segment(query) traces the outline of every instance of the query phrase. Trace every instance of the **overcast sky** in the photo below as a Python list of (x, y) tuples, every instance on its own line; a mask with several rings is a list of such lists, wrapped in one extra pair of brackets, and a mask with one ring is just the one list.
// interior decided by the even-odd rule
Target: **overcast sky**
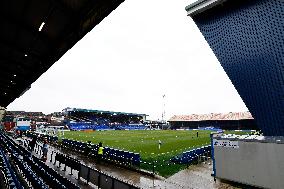
[(165, 94), (165, 107), (167, 120), (174, 115), (199, 113), (247, 111), (248, 110), (215, 56), (191, 18), (186, 15), (185, 7), (195, 0), (126, 0), (70, 50), (32, 85), (31, 89), (8, 106), (8, 110), (41, 111), (45, 113), (60, 111), (66, 107), (72, 107), (103, 110), (142, 113), (148, 114), (150, 119), (161, 119), (163, 108), (163, 94)]

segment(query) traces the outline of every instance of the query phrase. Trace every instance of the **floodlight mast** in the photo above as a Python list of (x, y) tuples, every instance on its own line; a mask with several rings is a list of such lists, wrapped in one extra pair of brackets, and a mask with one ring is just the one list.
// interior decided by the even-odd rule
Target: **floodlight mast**
[[(165, 94), (162, 96), (163, 100), (163, 104), (162, 117), (162, 124), (166, 123), (165, 122), (165, 116), (166, 112), (165, 107), (165, 99), (166, 95)], [(163, 124), (162, 127), (163, 129)]]

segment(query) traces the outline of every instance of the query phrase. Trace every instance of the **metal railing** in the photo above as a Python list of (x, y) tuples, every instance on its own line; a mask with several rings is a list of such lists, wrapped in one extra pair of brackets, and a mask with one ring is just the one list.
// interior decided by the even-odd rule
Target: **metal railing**
[(139, 187), (131, 183), (126, 182), (105, 173), (96, 169), (92, 168), (81, 163), (77, 160), (60, 153), (56, 152), (52, 152), (52, 157), (55, 153), (55, 158), (51, 158), (55, 161), (53, 163), (55, 166), (58, 161), (58, 167), (61, 167), (61, 165), (65, 165), (63, 171), (66, 171), (66, 167), (68, 167), (71, 169), (71, 173), (72, 175), (72, 170), (77, 170), (78, 172), (78, 180), (81, 178), (85, 180), (87, 184), (91, 183), (97, 186), (102, 189), (138, 189)]

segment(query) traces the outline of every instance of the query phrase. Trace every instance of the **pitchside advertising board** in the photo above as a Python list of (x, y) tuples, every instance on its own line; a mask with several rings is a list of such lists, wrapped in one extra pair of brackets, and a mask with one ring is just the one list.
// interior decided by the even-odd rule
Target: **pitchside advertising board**
[(213, 139), (213, 144), (214, 148), (216, 146), (230, 148), (239, 148), (239, 142), (237, 141), (233, 141), (221, 139)]

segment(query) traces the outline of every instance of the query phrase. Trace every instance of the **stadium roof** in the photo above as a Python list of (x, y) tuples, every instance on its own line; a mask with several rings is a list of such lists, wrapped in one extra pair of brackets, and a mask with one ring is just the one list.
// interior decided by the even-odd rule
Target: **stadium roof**
[(123, 115), (138, 116), (149, 116), (146, 114), (140, 114), (134, 113), (118, 112), (111, 111), (97, 110), (86, 109), (74, 108), (67, 108), (62, 111), (73, 112), (84, 112), (99, 113), (111, 114), (115, 115), (113, 114), (119, 115)]
[(186, 9), (188, 15), (191, 16), (209, 9), (219, 4), (221, 4), (227, 0), (199, 0), (195, 2), (187, 6), (186, 6), (185, 10)]
[(0, 20), (1, 24), (0, 37), (0, 105), (5, 107), (31, 87), (31, 84), (36, 80), (82, 38), (123, 2), (125, 0), (11, 0), (7, 1), (1, 1), (0, 12)]
[(237, 112), (235, 113), (232, 112), (228, 113), (218, 113), (204, 114), (200, 114), (182, 115), (176, 115), (171, 118), (168, 120), (169, 122), (182, 121), (212, 121), (231, 120), (241, 120), (254, 119), (251, 114), (250, 112)]

